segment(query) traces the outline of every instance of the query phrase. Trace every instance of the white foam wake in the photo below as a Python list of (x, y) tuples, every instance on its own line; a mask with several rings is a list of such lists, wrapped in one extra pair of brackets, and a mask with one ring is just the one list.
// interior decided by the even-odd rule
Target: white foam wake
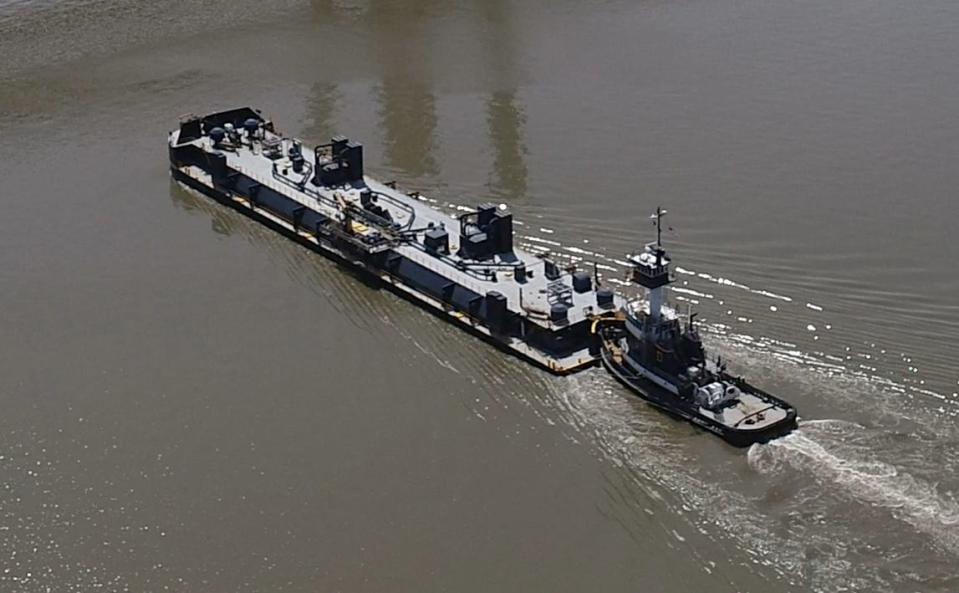
[(864, 441), (858, 438), (864, 435), (865, 428), (855, 423), (836, 420), (818, 420), (804, 423), (799, 431), (765, 445), (752, 447), (748, 454), (750, 466), (762, 473), (777, 473), (789, 467), (810, 474), (821, 487), (832, 488), (830, 492), (858, 502), (889, 510), (894, 517), (905, 522), (954, 553), (959, 553), (959, 506), (953, 494), (940, 492), (937, 485), (914, 476), (907, 467), (901, 467), (876, 458), (869, 448), (868, 438)]

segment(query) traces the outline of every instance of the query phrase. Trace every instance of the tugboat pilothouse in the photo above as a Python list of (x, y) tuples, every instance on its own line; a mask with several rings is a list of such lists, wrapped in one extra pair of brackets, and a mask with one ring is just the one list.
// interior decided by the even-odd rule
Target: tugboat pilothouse
[(690, 314), (684, 325), (673, 309), (664, 305), (664, 291), (671, 282), (669, 257), (661, 242), (661, 224), (665, 211), (659, 208), (653, 216), (657, 229), (657, 241), (645, 246), (643, 252), (630, 257), (632, 281), (647, 289), (647, 299), (628, 302), (614, 318), (597, 321), (593, 328), (600, 342), (602, 363), (619, 381), (653, 405), (713, 432), (735, 446), (747, 446), (757, 442), (765, 442), (788, 433), (796, 427), (796, 410), (789, 404), (747, 383), (743, 378), (731, 376), (718, 358), (714, 363), (708, 359), (694, 322), (695, 314)]

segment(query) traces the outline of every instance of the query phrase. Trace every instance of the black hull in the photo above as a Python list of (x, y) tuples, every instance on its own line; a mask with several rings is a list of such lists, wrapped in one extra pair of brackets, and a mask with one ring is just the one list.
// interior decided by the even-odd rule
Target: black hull
[[(263, 225), (304, 247), (337, 263), (365, 283), (376, 288), (385, 288), (406, 301), (414, 304), (446, 321), (452, 320), (447, 311), (413, 296), (396, 285), (383, 280), (379, 275), (383, 271), (378, 269), (369, 269), (365, 264), (334, 248), (323, 244), (319, 245), (249, 208), (242, 206), (225, 193), (202, 183), (185, 174), (174, 166), (170, 168), (174, 180)], [(486, 333), (469, 324), (457, 323), (460, 328), (503, 351), (535, 365), (556, 375), (565, 375), (574, 373), (597, 364), (595, 360), (574, 368), (558, 368), (549, 366), (538, 359), (527, 355), (499, 339), (495, 335)]]
[(743, 448), (758, 443), (765, 443), (790, 433), (797, 427), (797, 415), (795, 409), (785, 402), (768, 394), (762, 394), (766, 398), (788, 409), (786, 418), (761, 430), (741, 430), (730, 427), (698, 413), (696, 406), (679, 399), (673, 394), (645, 379), (637, 376), (628, 369), (614, 360), (612, 354), (603, 346), (601, 352), (602, 364), (616, 380), (653, 406), (675, 417), (689, 422), (715, 434), (731, 445)]

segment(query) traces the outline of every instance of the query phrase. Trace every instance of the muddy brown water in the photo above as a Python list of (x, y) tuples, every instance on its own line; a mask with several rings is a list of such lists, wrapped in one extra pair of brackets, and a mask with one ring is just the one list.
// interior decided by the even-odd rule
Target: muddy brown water
[[(920, 591), (959, 589), (959, 429), (958, 197), (959, 4), (951, 1), (533, 2), (109, 2), (0, 0), (0, 591)], [(523, 245), (550, 250), (566, 263), (597, 261), (607, 283), (623, 281), (623, 255), (652, 237), (648, 215), (659, 204), (669, 209), (667, 241), (678, 265), (673, 303), (699, 310), (708, 344), (736, 368), (800, 407), (803, 428), (784, 440), (742, 452), (647, 408), (598, 369), (567, 378), (551, 377), (170, 181), (164, 139), (180, 115), (240, 105), (262, 107), (282, 129), (314, 144), (340, 132), (365, 142), (369, 172), (429, 195), (444, 209), (492, 200), (512, 205)]]

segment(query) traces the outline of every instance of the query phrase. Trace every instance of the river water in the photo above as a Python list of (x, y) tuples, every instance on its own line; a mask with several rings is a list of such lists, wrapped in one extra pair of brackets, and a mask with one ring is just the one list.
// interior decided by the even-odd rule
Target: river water
[[(959, 3), (952, 1), (826, 0), (361, 2), (363, 1), (0, 1), (0, 441), (0, 591), (730, 591), (956, 591), (959, 587), (959, 344), (959, 247), (954, 230), (958, 214)], [(743, 452), (648, 408), (597, 369), (566, 378), (552, 377), (486, 345), (290, 242), (170, 182), (165, 139), (181, 115), (242, 105), (260, 106), (284, 130), (314, 144), (339, 131), (365, 143), (368, 172), (423, 192), (447, 210), (493, 199), (512, 205), (524, 247), (549, 251), (565, 262), (597, 262), (604, 279), (625, 291), (623, 256), (653, 236), (648, 214), (660, 204), (669, 210), (666, 241), (678, 266), (672, 301), (699, 311), (709, 347), (754, 381), (798, 405), (803, 419), (798, 433)]]

